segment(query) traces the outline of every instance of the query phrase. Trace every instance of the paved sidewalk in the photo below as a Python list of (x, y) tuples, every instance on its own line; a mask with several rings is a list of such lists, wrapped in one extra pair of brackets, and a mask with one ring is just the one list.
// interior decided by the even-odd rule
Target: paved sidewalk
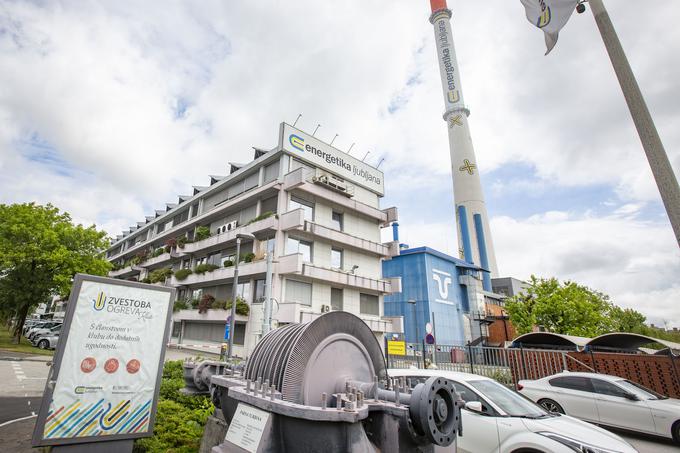
[(0, 350), (0, 361), (20, 361), (43, 362), (51, 362), (54, 358), (51, 356), (40, 355), (34, 354), (29, 354), (17, 352), (10, 351)]

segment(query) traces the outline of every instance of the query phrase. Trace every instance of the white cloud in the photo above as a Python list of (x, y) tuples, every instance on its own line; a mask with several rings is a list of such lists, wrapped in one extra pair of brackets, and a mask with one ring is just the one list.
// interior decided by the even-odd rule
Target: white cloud
[[(16, 2), (4, 4), (0, 16), (0, 202), (52, 202), (85, 223), (95, 222), (114, 235), (207, 180), (207, 174), (226, 174), (229, 161), (249, 161), (252, 146), (274, 147), (280, 120), (292, 121), (302, 111), (301, 127), (311, 131), (320, 123), (319, 138), (329, 140), (338, 132), (337, 146), (361, 157), (370, 150), (367, 162), (375, 164), (382, 157), (390, 203), (401, 205), (402, 238), (413, 245), (424, 244), (456, 253), (451, 197), (442, 198), (436, 212), (422, 213), (410, 202), (410, 186), (429, 194), (451, 173), (446, 128), (441, 116), (443, 105), (427, 2), (358, 0), (337, 3), (303, 0), (294, 2)], [(659, 195), (590, 13), (573, 17), (550, 56), (544, 58), (542, 33), (526, 22), (520, 2), (448, 0), (454, 12), (453, 29), (478, 162), (482, 173), (516, 163), (528, 169), (524, 178), (496, 182), (486, 191), (495, 195), (527, 193), (527, 200), (549, 196), (552, 186), (609, 187), (620, 197), (611, 204), (620, 211), (605, 218), (554, 212), (528, 219), (495, 218), (494, 240), (501, 269), (508, 274), (549, 273), (577, 277), (628, 302), (636, 294), (666, 294), (675, 287), (667, 269), (678, 269), (677, 247), (666, 224), (646, 223), (638, 218), (643, 205), (658, 204)], [(608, 6), (675, 168), (680, 166), (679, 94), (680, 64), (667, 56), (680, 53), (680, 29), (666, 26), (667, 18), (680, 14), (680, 3), (655, 0), (653, 6), (634, 9), (612, 1)], [(644, 277), (638, 287), (606, 272), (624, 263)], [(30, 145), (39, 139), (57, 150), (45, 156)], [(433, 224), (428, 217), (450, 211), (451, 221)]]

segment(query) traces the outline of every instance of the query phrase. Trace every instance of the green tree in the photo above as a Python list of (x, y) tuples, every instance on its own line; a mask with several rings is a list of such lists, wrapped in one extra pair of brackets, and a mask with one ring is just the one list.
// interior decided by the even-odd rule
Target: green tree
[(571, 281), (560, 282), (555, 278), (538, 278), (532, 275), (527, 291), (508, 300), (506, 306), (510, 319), (519, 334), (530, 332), (536, 326), (542, 326), (548, 331), (555, 333), (591, 337), (614, 331), (637, 331), (644, 327), (645, 316), (631, 309), (622, 309), (614, 305), (607, 295)]
[(6, 205), (0, 203), (0, 306), (5, 314), (14, 317), (17, 321), (14, 327), (14, 342), (19, 343), (22, 328), (26, 317), (31, 309), (41, 302), (49, 302), (51, 295), (58, 294), (65, 297), (69, 294), (73, 278), (76, 273), (86, 273), (96, 275), (105, 275), (111, 267), (109, 262), (104, 259), (102, 252), (108, 245), (105, 232), (97, 231), (94, 225), (89, 227), (74, 225), (68, 213), (62, 213), (55, 207), (50, 204), (43, 206), (32, 203)]

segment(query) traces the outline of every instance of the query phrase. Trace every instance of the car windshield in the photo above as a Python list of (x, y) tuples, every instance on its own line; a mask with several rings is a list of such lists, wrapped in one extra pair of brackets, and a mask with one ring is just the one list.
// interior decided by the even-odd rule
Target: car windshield
[(517, 417), (538, 418), (549, 416), (550, 414), (534, 403), (517, 393), (492, 380), (478, 380), (465, 382), (477, 390), (485, 397), (497, 406), (509, 416)]
[(639, 384), (632, 381), (626, 380), (619, 380), (615, 382), (628, 391), (640, 396), (645, 399), (649, 400), (666, 399), (669, 398)]

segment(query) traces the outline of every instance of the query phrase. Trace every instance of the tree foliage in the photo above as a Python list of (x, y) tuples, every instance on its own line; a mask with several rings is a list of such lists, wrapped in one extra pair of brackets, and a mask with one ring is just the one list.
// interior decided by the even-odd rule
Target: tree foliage
[(505, 303), (511, 321), (519, 334), (531, 332), (535, 326), (541, 326), (549, 332), (588, 337), (593, 337), (610, 332), (640, 332), (644, 328), (645, 316), (633, 309), (623, 309), (613, 304), (607, 295), (571, 281), (560, 282), (555, 278), (538, 278), (532, 275), (527, 292), (514, 296)]
[(43, 206), (32, 203), (6, 205), (0, 203), (0, 309), (6, 317), (15, 317), (18, 321), (14, 330), (15, 342), (19, 340), (21, 329), (29, 310), (41, 302), (49, 302), (51, 295), (67, 296), (70, 290), (73, 278), (76, 273), (86, 273), (96, 275), (105, 275), (111, 267), (109, 262), (104, 259), (102, 252), (108, 245), (105, 232), (97, 231), (95, 226), (85, 227), (73, 224), (70, 216), (50, 204)]

